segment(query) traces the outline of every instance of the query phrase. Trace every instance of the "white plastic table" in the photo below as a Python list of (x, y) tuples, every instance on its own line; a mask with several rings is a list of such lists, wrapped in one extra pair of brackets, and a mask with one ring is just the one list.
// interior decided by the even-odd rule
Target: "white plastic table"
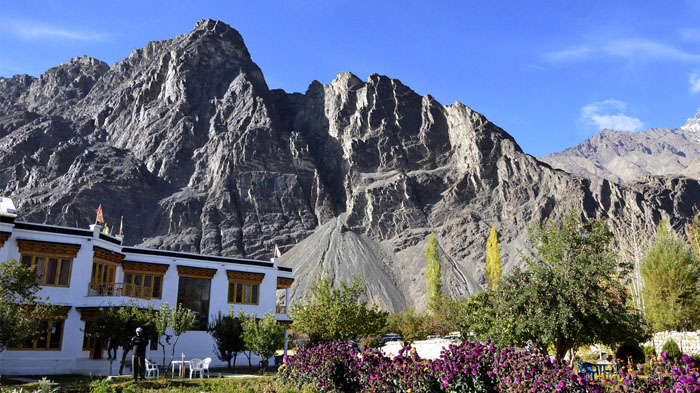
[(183, 373), (183, 362), (185, 367), (190, 367), (191, 362), (189, 361), (174, 360), (171, 362), (172, 368), (172, 372), (171, 374), (174, 378), (174, 372), (175, 366), (177, 363), (178, 367), (178, 376), (181, 376)]

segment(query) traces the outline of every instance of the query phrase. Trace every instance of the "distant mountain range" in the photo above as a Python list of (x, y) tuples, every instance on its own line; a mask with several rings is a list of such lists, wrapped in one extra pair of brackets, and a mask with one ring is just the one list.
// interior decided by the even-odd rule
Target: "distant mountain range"
[[(430, 233), (435, 232), (441, 249), (443, 286), (454, 297), (480, 291), (484, 281), (485, 243), (492, 225), (498, 230), (505, 273), (521, 263), (518, 252), (530, 250), (525, 227), (576, 208), (585, 217), (606, 217), (617, 231), (628, 217), (636, 217), (651, 229), (662, 217), (683, 225), (700, 202), (700, 183), (692, 178), (667, 176), (651, 177), (622, 185), (599, 177), (587, 178), (556, 170), (525, 153), (508, 133), (460, 102), (443, 106), (430, 95), (420, 96), (398, 80), (375, 74), (364, 81), (349, 73), (340, 73), (329, 85), (313, 81), (304, 94), (270, 90), (237, 31), (220, 21), (202, 20), (189, 33), (164, 41), (152, 42), (112, 66), (90, 57), (76, 58), (47, 71), (38, 78), (24, 75), (0, 79), (0, 195), (13, 198), (22, 220), (86, 227), (93, 221), (97, 204), (102, 204), (108, 224), (116, 224), (123, 214), (127, 244), (241, 257), (270, 258), (276, 244), (282, 249), (281, 263), (294, 266), (293, 300), (305, 295), (317, 276), (327, 273), (336, 284), (359, 273), (368, 284), (367, 297), (381, 299), (389, 310), (424, 306), (424, 253)], [(699, 149), (680, 148), (683, 140), (696, 143), (689, 131), (667, 131), (678, 140), (646, 147), (653, 158), (656, 151), (669, 153), (668, 168), (686, 169)], [(618, 152), (643, 147), (632, 135), (628, 146)], [(654, 168), (652, 159), (639, 167)]]
[(606, 129), (578, 145), (557, 153), (537, 158), (552, 166), (580, 176), (608, 179), (617, 182), (631, 181), (644, 176), (663, 175), (681, 175), (700, 179), (700, 109), (697, 114), (678, 129), (656, 128), (643, 132), (625, 132)]

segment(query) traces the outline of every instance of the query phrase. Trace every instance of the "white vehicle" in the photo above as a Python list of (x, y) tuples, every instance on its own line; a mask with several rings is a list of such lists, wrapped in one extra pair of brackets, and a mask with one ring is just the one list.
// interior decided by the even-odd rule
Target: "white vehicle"
[(9, 198), (0, 197), (0, 216), (13, 218), (17, 218), (17, 212), (13, 201)]
[(427, 340), (438, 340), (442, 338), (441, 336), (437, 335), (429, 335), (427, 338)]

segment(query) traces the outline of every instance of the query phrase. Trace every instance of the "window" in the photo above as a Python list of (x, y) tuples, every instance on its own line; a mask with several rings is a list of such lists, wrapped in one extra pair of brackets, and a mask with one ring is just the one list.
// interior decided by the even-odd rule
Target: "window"
[(36, 340), (32, 341), (30, 340), (26, 341), (16, 348), (10, 348), (13, 350), (60, 350), (61, 346), (64, 322), (62, 319), (58, 321), (50, 322), (42, 322), (40, 326), (44, 333)]
[(158, 275), (150, 273), (146, 273), (126, 272), (124, 275), (124, 295), (133, 297), (151, 299), (160, 299), (162, 290), (162, 275)]
[(211, 280), (207, 278), (200, 278), (179, 276), (178, 299), (178, 303), (191, 310), (197, 314), (197, 319), (192, 330), (206, 330), (208, 326), (209, 303), (210, 297), (210, 284)]
[(67, 258), (62, 258), (34, 255), (27, 255), (23, 254), (21, 257), (21, 263), (25, 266), (35, 269), (37, 284), (47, 286), (59, 286), (68, 287), (70, 282), (71, 264), (72, 260)]
[(259, 305), (259, 295), (260, 285), (264, 278), (264, 273), (249, 272), (241, 271), (227, 270), (227, 274), (229, 282), (228, 293), (228, 303), (254, 305)]
[(259, 285), (258, 283), (230, 281), (228, 289), (228, 303), (258, 305), (259, 303)]

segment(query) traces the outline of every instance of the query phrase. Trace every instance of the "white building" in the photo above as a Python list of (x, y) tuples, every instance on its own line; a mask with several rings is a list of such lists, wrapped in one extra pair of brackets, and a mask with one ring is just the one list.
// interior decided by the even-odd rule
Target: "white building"
[[(84, 327), (97, 317), (100, 308), (136, 301), (146, 307), (150, 300), (156, 310), (166, 300), (171, 307), (181, 303), (199, 314), (198, 330), (189, 331), (181, 336), (176, 348), (176, 358), (183, 352), (187, 359), (212, 357), (212, 366), (224, 365), (214, 354), (214, 342), (209, 333), (203, 330), (209, 320), (219, 312), (226, 314), (232, 306), (236, 313), (240, 308), (259, 317), (268, 312), (275, 312), (280, 323), (290, 323), (287, 313), (288, 288), (293, 281), (292, 268), (278, 265), (276, 259), (266, 261), (205, 255), (123, 246), (121, 236), (113, 237), (100, 232), (101, 226), (91, 226), (91, 230), (20, 222), (3, 215), (0, 219), (0, 261), (14, 259), (26, 265), (36, 267), (38, 280), (41, 286), (38, 297), (49, 297), (49, 303), (61, 306), (60, 318), (47, 328), (46, 336), (26, 347), (8, 349), (0, 353), (0, 375), (20, 374), (37, 375), (68, 373), (107, 375), (110, 371), (105, 343), (84, 337)], [(162, 360), (162, 349), (151, 346), (146, 357), (160, 364)], [(236, 364), (248, 364), (248, 359), (241, 355)], [(119, 365), (117, 360), (112, 366), (112, 374), (116, 374)], [(278, 303), (278, 290), (285, 293)], [(165, 351), (169, 361), (170, 347)], [(116, 359), (121, 359), (121, 347)], [(255, 366), (259, 359), (253, 359)]]

